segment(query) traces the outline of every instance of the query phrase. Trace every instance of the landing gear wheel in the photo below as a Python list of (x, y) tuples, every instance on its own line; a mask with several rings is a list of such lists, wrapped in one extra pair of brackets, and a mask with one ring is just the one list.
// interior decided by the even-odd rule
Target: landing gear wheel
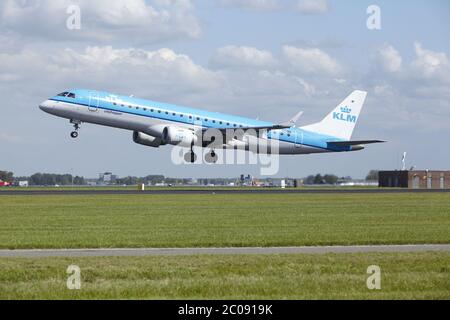
[(192, 151), (190, 152), (185, 154), (184, 158), (187, 163), (195, 163), (197, 159), (197, 158), (196, 154)]
[(74, 139), (78, 138), (79, 135), (77, 131), (73, 131), (74, 132), (71, 132), (70, 136), (72, 136), (70, 137)]
[(218, 161), (218, 157), (216, 153), (213, 151), (209, 152), (211, 153), (206, 154), (205, 159), (206, 162), (209, 163), (213, 164), (217, 162)]
[(79, 134), (78, 132), (79, 130), (81, 125), (81, 121), (75, 120), (70, 120), (70, 123), (73, 124), (74, 128), (74, 131), (70, 133), (71, 138), (75, 139), (78, 138)]

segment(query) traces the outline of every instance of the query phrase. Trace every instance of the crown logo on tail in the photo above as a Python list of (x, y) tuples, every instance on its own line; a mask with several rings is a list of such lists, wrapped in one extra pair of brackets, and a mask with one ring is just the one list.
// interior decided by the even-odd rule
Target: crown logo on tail
[(350, 114), (352, 111), (352, 109), (351, 109), (346, 106), (345, 107), (341, 107), (340, 109), (342, 113)]

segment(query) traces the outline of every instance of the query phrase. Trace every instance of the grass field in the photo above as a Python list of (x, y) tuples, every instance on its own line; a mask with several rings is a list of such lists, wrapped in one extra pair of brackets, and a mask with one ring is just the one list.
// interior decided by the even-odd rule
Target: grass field
[(0, 248), (52, 248), (149, 247), (272, 246), (376, 244), (450, 243), (450, 193), (437, 194), (293, 194), (261, 195), (136, 195), (54, 196), (0, 196)]
[[(255, 255), (233, 256), (188, 256), (117, 258), (72, 258), (26, 259), (0, 259), (0, 299), (450, 299), (450, 253), (401, 253), (373, 254), (305, 255)], [(66, 286), (67, 277), (66, 270), (70, 264), (77, 264), (81, 269), (81, 290), (68, 290)], [(369, 290), (366, 285), (367, 269), (371, 265), (378, 265), (381, 269), (381, 290)]]
[[(0, 196), (0, 248), (173, 247), (272, 246), (431, 243), (450, 243), (450, 194), (323, 194), (151, 195), (112, 195)], [(299, 255), (277, 255), (169, 256), (106, 258), (46, 258), (34, 259), (0, 258), (0, 299), (130, 299), (134, 298), (157, 299), (399, 299), (450, 299), (450, 253), (440, 252), (412, 253)], [(72, 264), (80, 265), (82, 272), (82, 289), (77, 291), (68, 290), (66, 268)], [(379, 265), (382, 271), (382, 290), (369, 291), (366, 286), (368, 265)]]

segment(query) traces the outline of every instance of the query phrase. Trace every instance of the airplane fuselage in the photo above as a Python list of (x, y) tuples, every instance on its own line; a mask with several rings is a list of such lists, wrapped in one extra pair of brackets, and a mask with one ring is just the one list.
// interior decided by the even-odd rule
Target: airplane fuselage
[[(172, 127), (195, 131), (200, 129), (235, 130), (252, 128), (273, 127), (273, 123), (264, 121), (179, 106), (131, 97), (116, 95), (104, 92), (85, 90), (72, 90), (51, 98), (40, 105), (41, 109), (49, 114), (68, 119), (75, 123), (89, 123), (123, 129), (151, 136), (162, 140), (165, 128)], [(267, 131), (265, 135), (257, 137), (258, 139), (277, 140), (278, 146), (277, 154), (303, 154), (351, 151), (361, 150), (362, 146), (342, 146), (330, 145), (329, 141), (337, 141), (336, 137), (320, 134), (293, 126), (288, 128)], [(238, 139), (231, 139), (228, 144), (224, 144), (222, 148), (236, 147), (239, 143)], [(245, 149), (253, 149), (248, 144)]]

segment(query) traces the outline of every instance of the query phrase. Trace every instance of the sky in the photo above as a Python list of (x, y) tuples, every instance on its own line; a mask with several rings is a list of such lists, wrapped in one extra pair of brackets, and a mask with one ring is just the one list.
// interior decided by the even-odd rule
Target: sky
[[(319, 121), (355, 89), (368, 91), (368, 97), (352, 139), (386, 139), (386, 144), (369, 146), (366, 150), (350, 153), (282, 156), (277, 177), (303, 177), (310, 174), (327, 173), (363, 178), (370, 169), (400, 169), (403, 152), (407, 152), (407, 166), (422, 169), (450, 169), (450, 40), (450, 2), (437, 0), (391, 1), (339, 0), (113, 0), (2, 0), (0, 4), (0, 90), (3, 100), (0, 110), (0, 170), (13, 171), (17, 177), (38, 172), (69, 173), (95, 178), (100, 172), (111, 171), (120, 176), (158, 174), (174, 177), (234, 177), (244, 173), (261, 177), (259, 165), (176, 165), (171, 162), (171, 146), (155, 149), (133, 144), (131, 132), (87, 124), (82, 125), (79, 139), (73, 140), (68, 136), (72, 128), (66, 120), (48, 115), (37, 109), (40, 102), (69, 88), (88, 88), (276, 122), (285, 122), (299, 111), (304, 111), (299, 126)], [(367, 23), (373, 16), (366, 11), (373, 4), (380, 9), (379, 29), (368, 28)], [(73, 19), (74, 8), (80, 8), (80, 28), (73, 28)]]

